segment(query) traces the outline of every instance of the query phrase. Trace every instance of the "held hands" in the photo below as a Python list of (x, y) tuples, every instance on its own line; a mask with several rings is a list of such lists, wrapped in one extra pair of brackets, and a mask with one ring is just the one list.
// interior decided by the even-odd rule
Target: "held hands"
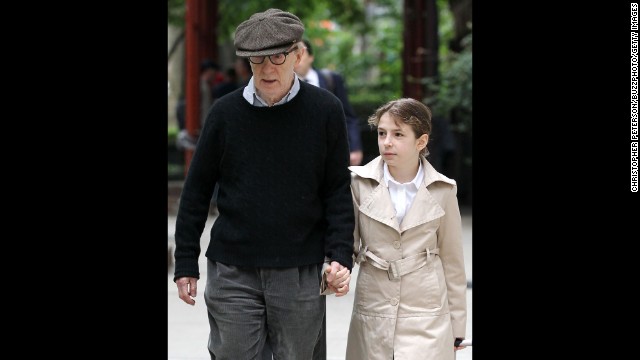
[(197, 293), (197, 278), (187, 277), (183, 277), (176, 280), (176, 286), (177, 284), (179, 298), (189, 305), (195, 305), (195, 300), (193, 299)]
[(465, 339), (461, 338), (456, 338), (454, 341), (454, 351), (456, 351), (461, 350), (466, 348), (466, 346), (462, 345), (459, 346), (455, 346), (455, 342), (458, 340), (462, 341), (463, 340)]
[(349, 290), (350, 277), (350, 273), (349, 269), (343, 266), (336, 261), (332, 261), (330, 266), (326, 267), (325, 271), (328, 287), (335, 292), (337, 298), (346, 295)]

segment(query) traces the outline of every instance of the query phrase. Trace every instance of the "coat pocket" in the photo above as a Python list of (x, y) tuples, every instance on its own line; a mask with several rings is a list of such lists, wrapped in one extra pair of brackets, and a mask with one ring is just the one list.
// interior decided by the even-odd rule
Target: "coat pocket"
[(408, 301), (414, 303), (417, 308), (436, 310), (442, 307), (442, 292), (436, 269), (434, 265), (433, 256), (432, 257), (425, 266), (410, 274), (408, 274), (407, 281), (403, 287), (406, 289), (410, 289), (413, 293), (403, 298), (412, 299)]

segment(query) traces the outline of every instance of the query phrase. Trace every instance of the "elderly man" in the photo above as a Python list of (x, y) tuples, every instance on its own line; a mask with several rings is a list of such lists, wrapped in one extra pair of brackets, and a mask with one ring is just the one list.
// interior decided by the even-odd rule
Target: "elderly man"
[(207, 276), (204, 296), (210, 324), (209, 350), (213, 359), (254, 359), (260, 356), (268, 335), (275, 359), (311, 359), (314, 346), (319, 339), (325, 305), (321, 284), (340, 297), (348, 292), (352, 263), (354, 216), (350, 190), (349, 151), (344, 115), (340, 101), (329, 93), (309, 84), (300, 82), (293, 70), (302, 57), (296, 44), (303, 38), (304, 26), (296, 15), (276, 9), (270, 9), (253, 15), (237, 27), (234, 41), (237, 56), (249, 58), (253, 74), (248, 84), (219, 99), (212, 107), (200, 136), (183, 188), (177, 217), (174, 279), (181, 299), (188, 304), (195, 304), (199, 274), (200, 237), (204, 227), (214, 186), (219, 184), (218, 205), (219, 216), (213, 226), (207, 251)]

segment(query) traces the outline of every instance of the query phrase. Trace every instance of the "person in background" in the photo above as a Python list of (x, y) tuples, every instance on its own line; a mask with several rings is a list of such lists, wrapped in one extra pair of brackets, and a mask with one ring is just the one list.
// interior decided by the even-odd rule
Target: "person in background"
[(225, 72), (225, 76), (224, 81), (220, 83), (213, 88), (212, 93), (214, 100), (214, 102), (221, 97), (231, 92), (239, 87), (238, 84), (237, 76), (236, 72), (234, 68), (228, 68)]
[(201, 62), (200, 69), (200, 79), (199, 83), (200, 97), (200, 120), (196, 127), (196, 133), (193, 135), (189, 134), (186, 128), (185, 114), (186, 104), (184, 97), (179, 98), (176, 108), (176, 115), (179, 128), (179, 132), (177, 136), (176, 145), (178, 149), (182, 150), (187, 149), (194, 150), (201, 130), (207, 115), (209, 109), (215, 99), (213, 94), (214, 88), (224, 81), (224, 76), (220, 71), (219, 65), (215, 62), (209, 59), (205, 59)]
[(344, 79), (337, 73), (326, 69), (318, 70), (313, 67), (314, 58), (313, 49), (309, 40), (304, 39), (299, 46), (304, 49), (302, 59), (299, 64), (295, 66), (295, 71), (300, 78), (313, 85), (326, 89), (335, 95), (341, 101), (346, 118), (349, 139), (350, 155), (350, 165), (360, 165), (363, 158), (362, 144), (360, 131), (359, 120), (350, 104)]
[(447, 118), (434, 116), (432, 120), (433, 129), (429, 143), (429, 153), (428, 160), (438, 172), (447, 175), (453, 173), (452, 167), (455, 154), (456, 146), (455, 136)]
[(220, 70), (219, 65), (211, 59), (206, 59), (202, 61), (200, 69), (201, 73), (200, 78), (200, 96), (201, 112), (200, 110), (201, 120), (199, 129), (202, 129), (209, 109), (215, 100), (214, 89), (220, 84), (224, 82), (225, 78), (224, 74)]
[(244, 87), (248, 84), (250, 79), (252, 75), (252, 72), (249, 60), (246, 58), (237, 57), (234, 63), (234, 68), (236, 72), (237, 76), (237, 82), (238, 86)]
[(208, 348), (212, 359), (255, 359), (261, 356), (268, 335), (275, 359), (311, 359), (314, 347), (318, 341), (325, 312), (325, 294), (333, 293), (341, 297), (348, 292), (352, 262), (354, 221), (350, 190), (349, 149), (344, 114), (340, 101), (328, 92), (298, 80), (293, 70), (302, 55), (297, 43), (303, 38), (304, 26), (296, 15), (277, 9), (270, 9), (253, 15), (237, 27), (234, 42), (237, 56), (249, 58), (253, 75), (248, 84), (218, 99), (211, 108), (199, 138), (183, 187), (176, 221), (174, 278), (180, 299), (191, 305), (195, 304), (199, 271), (200, 240), (208, 215), (209, 204), (215, 185), (220, 185), (217, 203), (219, 215), (213, 225), (207, 250), (207, 277), (204, 294), (210, 325)]
[(346, 360), (378, 360), (401, 359), (454, 360), (455, 351), (465, 347), (453, 345), (456, 338), (464, 340), (466, 324), (466, 281), (462, 242), (462, 228), (455, 181), (437, 172), (426, 159), (428, 142), (432, 129), (430, 108), (415, 99), (404, 98), (391, 101), (379, 108), (369, 119), (369, 124), (377, 127), (379, 156), (363, 166), (349, 166), (353, 174), (351, 186), (356, 223), (354, 234), (354, 255), (360, 267), (356, 285), (355, 296), (347, 343)]

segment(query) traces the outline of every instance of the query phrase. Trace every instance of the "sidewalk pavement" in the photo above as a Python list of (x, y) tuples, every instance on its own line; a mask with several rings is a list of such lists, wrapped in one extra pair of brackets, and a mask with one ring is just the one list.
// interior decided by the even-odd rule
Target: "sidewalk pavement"
[[(203, 299), (204, 287), (206, 280), (206, 261), (204, 253), (208, 245), (208, 238), (214, 219), (210, 216), (206, 224), (201, 241), (201, 255), (199, 261), (201, 272), (195, 306), (190, 306), (178, 299), (177, 288), (173, 280), (173, 265), (168, 268), (168, 360), (210, 360), (207, 348), (209, 329), (206, 306)], [(354, 298), (358, 267), (355, 266), (352, 274), (351, 289), (347, 295), (343, 297), (328, 296), (326, 304), (327, 308), (327, 360), (344, 360), (348, 330)], [(470, 286), (472, 277), (472, 222), (470, 209), (462, 208), (463, 242), (465, 258), (465, 268), (468, 281), (467, 298), (468, 315), (467, 320), (467, 339), (472, 339), (472, 290)], [(174, 245), (175, 221), (175, 216), (168, 216), (168, 228), (169, 248), (173, 249)], [(462, 351), (458, 351), (456, 360), (472, 360), (472, 347), (468, 347)]]

